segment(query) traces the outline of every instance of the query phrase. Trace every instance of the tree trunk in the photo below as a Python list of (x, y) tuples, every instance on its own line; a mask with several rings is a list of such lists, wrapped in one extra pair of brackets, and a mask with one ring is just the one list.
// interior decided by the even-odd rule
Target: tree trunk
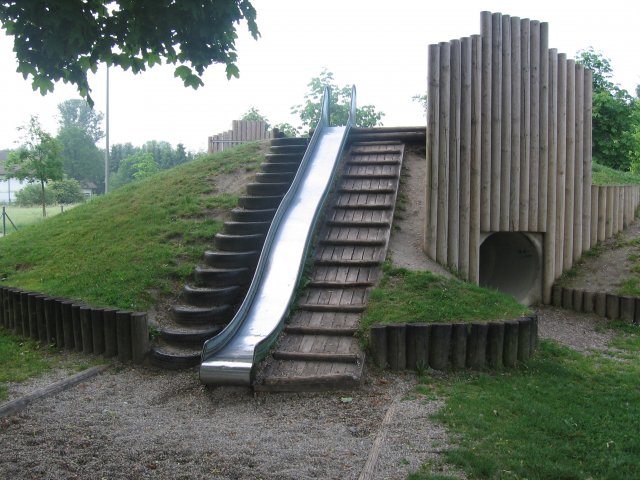
[(42, 207), (43, 217), (46, 217), (46, 210), (45, 193), (45, 189), (44, 180), (41, 180), (41, 193)]

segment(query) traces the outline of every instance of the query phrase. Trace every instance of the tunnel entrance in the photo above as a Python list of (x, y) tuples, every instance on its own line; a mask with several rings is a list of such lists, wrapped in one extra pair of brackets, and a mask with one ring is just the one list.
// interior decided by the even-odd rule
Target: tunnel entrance
[(525, 305), (531, 305), (541, 300), (542, 260), (542, 243), (539, 234), (530, 234), (518, 232), (497, 232), (487, 236), (480, 247), (479, 278), (480, 286), (494, 289), (513, 296), (521, 303)]

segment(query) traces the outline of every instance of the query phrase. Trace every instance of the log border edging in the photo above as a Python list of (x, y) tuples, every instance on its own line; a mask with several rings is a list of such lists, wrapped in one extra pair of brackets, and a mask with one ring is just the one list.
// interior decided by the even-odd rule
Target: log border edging
[(379, 324), (371, 326), (369, 348), (374, 362), (378, 367), (399, 370), (407, 369), (421, 371), (428, 367), (435, 370), (459, 370), (465, 368), (475, 370), (499, 370), (503, 368), (512, 368), (527, 361), (538, 348), (538, 315), (531, 315), (512, 320), (487, 322), (479, 321), (466, 323), (456, 322), (445, 323)]
[(605, 317), (611, 320), (622, 320), (628, 323), (632, 323), (636, 324), (640, 323), (640, 298), (627, 296), (622, 296), (611, 293), (589, 291), (591, 290), (575, 289), (561, 286), (556, 284), (552, 288), (551, 304), (556, 307), (574, 311), (578, 313), (595, 313), (600, 316)]
[(137, 364), (143, 363), (149, 351), (147, 314), (143, 312), (134, 312), (94, 307), (75, 301), (46, 295), (9, 286), (3, 285), (0, 288), (0, 325), (18, 335), (31, 338), (36, 341), (79, 352), (99, 354), (106, 358), (117, 357), (121, 361), (132, 361)]

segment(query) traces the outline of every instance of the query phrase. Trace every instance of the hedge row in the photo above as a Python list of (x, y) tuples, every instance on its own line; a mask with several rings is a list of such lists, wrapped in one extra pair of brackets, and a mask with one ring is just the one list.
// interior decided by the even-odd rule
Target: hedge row
[(427, 367), (437, 370), (462, 369), (467, 368), (476, 370), (510, 368), (514, 367), (519, 363), (526, 362), (537, 348), (538, 340), (538, 316), (531, 316), (507, 321), (462, 323), (430, 323), (375, 325), (370, 328), (370, 349), (375, 364), (380, 367), (395, 370), (409, 369), (418, 371)]
[(31, 338), (42, 343), (89, 354), (100, 354), (106, 358), (117, 357), (119, 361), (142, 363), (149, 349), (147, 314), (143, 313), (92, 307), (61, 298), (56, 298), (15, 288), (0, 286), (0, 325), (12, 330), (18, 335)]

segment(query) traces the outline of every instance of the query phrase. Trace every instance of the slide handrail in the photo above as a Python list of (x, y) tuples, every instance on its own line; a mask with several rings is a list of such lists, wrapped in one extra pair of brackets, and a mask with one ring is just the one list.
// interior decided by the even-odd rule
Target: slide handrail
[(245, 298), (234, 318), (221, 333), (204, 343), (200, 376), (203, 383), (249, 385), (254, 364), (266, 354), (282, 328), (295, 294), (318, 217), (334, 178), (338, 162), (342, 155), (348, 133), (355, 121), (355, 86), (352, 90), (351, 109), (347, 125), (343, 127), (329, 127), (329, 108), (330, 90), (325, 87), (320, 118), (295, 178), (277, 210), (265, 240), (264, 246), (257, 265), (255, 274)]

